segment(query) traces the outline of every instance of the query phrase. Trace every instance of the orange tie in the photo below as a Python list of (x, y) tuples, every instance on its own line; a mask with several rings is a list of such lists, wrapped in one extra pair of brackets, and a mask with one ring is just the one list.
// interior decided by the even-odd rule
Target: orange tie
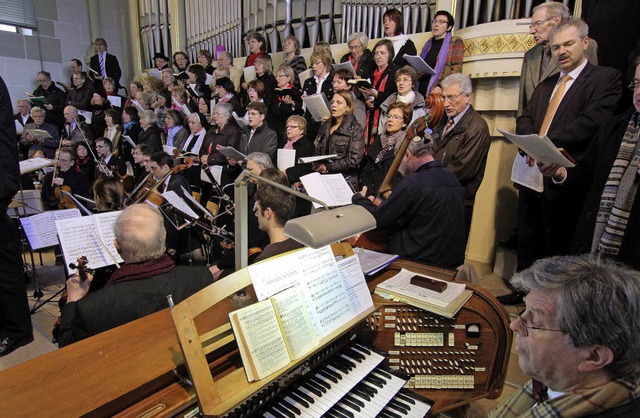
[(564, 94), (567, 82), (572, 78), (569, 74), (563, 76), (560, 84), (550, 100), (539, 134), (541, 136), (546, 135)]

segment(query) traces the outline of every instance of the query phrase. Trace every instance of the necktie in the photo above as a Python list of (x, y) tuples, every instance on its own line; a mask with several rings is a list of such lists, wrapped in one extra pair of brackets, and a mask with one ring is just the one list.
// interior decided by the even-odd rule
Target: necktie
[(447, 136), (449, 132), (453, 129), (455, 123), (454, 122), (453, 118), (449, 118), (442, 135), (443, 138)]
[(105, 55), (106, 54), (102, 53), (100, 54), (99, 55), (99, 59), (101, 74), (104, 77), (106, 77), (105, 62)]
[(539, 78), (541, 79), (543, 74), (545, 71), (551, 59), (551, 52), (549, 47), (544, 47), (543, 49), (543, 53), (540, 67)]
[(547, 108), (539, 134), (541, 136), (546, 135), (564, 94), (567, 82), (572, 78), (568, 74), (563, 76), (559, 86), (558, 87), (552, 97)]

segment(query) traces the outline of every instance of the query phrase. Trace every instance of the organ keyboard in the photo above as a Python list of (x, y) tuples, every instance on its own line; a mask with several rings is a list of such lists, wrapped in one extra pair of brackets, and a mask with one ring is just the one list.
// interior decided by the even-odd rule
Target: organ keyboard
[[(308, 416), (318, 416), (318, 410), (331, 417), (372, 416), (390, 417), (405, 416), (423, 416), (430, 407), (429, 414), (436, 414), (481, 398), (495, 398), (501, 394), (511, 342), (507, 314), (499, 303), (483, 289), (470, 285), (474, 293), (454, 319), (448, 319), (374, 296), (375, 310), (314, 352), (270, 380), (248, 384), (232, 336), (226, 334), (216, 337), (207, 331), (214, 329), (230, 330), (225, 316), (234, 308), (225, 297), (195, 319), (195, 326), (205, 334), (193, 338), (215, 342), (201, 353), (203, 369), (189, 368), (190, 378), (185, 378), (184, 359), (168, 311), (162, 311), (0, 372), (0, 416), (38, 416), (44, 413), (53, 416), (193, 416), (202, 405), (199, 389), (191, 385), (195, 374), (205, 372), (223, 385), (219, 402), (228, 401), (230, 406), (224, 413), (233, 417), (273, 416), (278, 418), (296, 416), (296, 409)], [(416, 263), (397, 261), (370, 282), (370, 290), (401, 268), (450, 280), (454, 273)], [(387, 380), (385, 387), (406, 386), (394, 395), (378, 389), (379, 379)], [(339, 395), (322, 391), (325, 385), (341, 387)], [(350, 356), (365, 356), (367, 372), (361, 372), (360, 362)], [(214, 289), (227, 295), (236, 292), (235, 287), (221, 290), (220, 285)], [(344, 372), (345, 363), (358, 365), (354, 371)], [(241, 280), (232, 285), (243, 287), (249, 283)], [(369, 356), (363, 347), (374, 347)], [(353, 374), (367, 376), (353, 380)], [(327, 402), (327, 395), (337, 402)]]

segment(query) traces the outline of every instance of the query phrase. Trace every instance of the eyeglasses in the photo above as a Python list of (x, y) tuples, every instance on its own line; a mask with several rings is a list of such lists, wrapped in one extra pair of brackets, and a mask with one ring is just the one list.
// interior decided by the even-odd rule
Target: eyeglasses
[(448, 20), (440, 19), (435, 19), (431, 22), (434, 24), (436, 24), (436, 23), (448, 25)]
[(640, 80), (635, 80), (629, 84), (628, 88), (633, 91), (634, 91), (640, 87)]
[(403, 116), (395, 115), (390, 115), (386, 118), (392, 120), (403, 120), (404, 118)]
[(521, 327), (523, 331), (522, 333), (524, 337), (529, 337), (529, 329), (538, 330), (553, 331), (558, 332), (562, 332), (564, 333), (565, 331), (558, 329), (554, 329), (539, 327), (532, 326), (527, 324), (527, 322), (523, 319), (522, 314), (526, 311), (526, 307), (522, 309), (517, 312), (517, 316), (520, 322)]
[(462, 92), (456, 95), (448, 95), (444, 96), (444, 100), (447, 101), (451, 102), (455, 101), (458, 97), (462, 95), (463, 94)]
[(286, 129), (293, 129), (300, 128), (299, 126), (295, 125), (288, 125), (287, 124)]
[(363, 46), (361, 45), (350, 45), (348, 48), (351, 50), (358, 50), (363, 48)]
[(398, 77), (396, 80), (397, 83), (402, 83), (400, 82), (407, 83), (411, 83), (412, 81), (412, 79), (408, 77)]
[(289, 77), (285, 74), (278, 74), (277, 73), (276, 78), (287, 77)]
[(540, 26), (544, 23), (548, 21), (554, 17), (552, 16), (549, 17), (543, 20), (540, 20), (536, 21), (529, 25), (529, 27), (530, 29), (534, 27), (536, 27), (536, 28)]

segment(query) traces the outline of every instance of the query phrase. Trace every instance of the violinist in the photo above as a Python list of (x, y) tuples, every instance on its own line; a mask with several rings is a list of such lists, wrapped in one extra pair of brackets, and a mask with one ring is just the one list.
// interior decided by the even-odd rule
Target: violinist
[(96, 167), (95, 178), (106, 176), (115, 175), (116, 173), (121, 176), (125, 175), (127, 171), (126, 164), (122, 159), (112, 153), (113, 147), (111, 140), (104, 138), (100, 138), (96, 140), (96, 149), (99, 162)]
[(136, 185), (140, 183), (149, 173), (148, 166), (152, 152), (151, 148), (144, 144), (139, 144), (134, 147), (132, 151), (133, 159), (133, 169), (135, 180)]
[(189, 267), (176, 265), (165, 253), (165, 230), (163, 226), (163, 217), (157, 209), (145, 204), (138, 204), (126, 208), (118, 217), (114, 225), (115, 247), (125, 263), (120, 269), (113, 273), (103, 288), (87, 294), (93, 278), (92, 274), (87, 274), (87, 278), (84, 282), (76, 275), (67, 280), (68, 301), (62, 309), (60, 331), (58, 342), (61, 347), (108, 330), (166, 308), (167, 304), (166, 294), (171, 294), (175, 304), (213, 282), (211, 272), (203, 266)]
[[(161, 194), (167, 191), (173, 191), (184, 200), (186, 197), (184, 193), (183, 188), (189, 193), (191, 193), (190, 185), (186, 178), (180, 173), (171, 174), (174, 163), (174, 159), (164, 152), (157, 152), (152, 154), (149, 163), (147, 167), (152, 176), (154, 182), (162, 181), (157, 187), (156, 191)], [(178, 231), (174, 225), (178, 225), (182, 223), (180, 219), (175, 215), (164, 216), (166, 232), (166, 239), (167, 253), (173, 257), (182, 253), (182, 250), (187, 248), (186, 243), (187, 235), (185, 229)]]
[(71, 147), (62, 147), (58, 152), (58, 164), (56, 169), (46, 175), (43, 182), (42, 195), (43, 203), (46, 210), (54, 210), (60, 208), (60, 201), (55, 195), (55, 189), (64, 186), (68, 187), (70, 193), (76, 194), (88, 198), (90, 185), (86, 175), (75, 165), (76, 156)]

